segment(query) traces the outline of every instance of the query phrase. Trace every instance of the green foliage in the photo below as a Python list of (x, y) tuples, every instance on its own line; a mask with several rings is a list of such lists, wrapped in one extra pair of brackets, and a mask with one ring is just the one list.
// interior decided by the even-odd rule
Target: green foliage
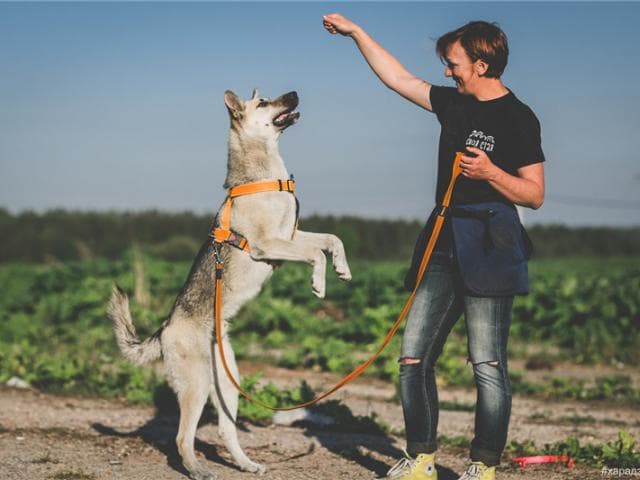
[(151, 369), (135, 367), (122, 360), (114, 361), (107, 355), (93, 354), (84, 348), (78, 349), (59, 347), (50, 353), (24, 341), (8, 347), (4, 346), (0, 352), (0, 384), (13, 376), (19, 376), (38, 389), (52, 392), (65, 393), (69, 392), (106, 397), (122, 396), (133, 402), (150, 402), (152, 398), (152, 388), (162, 382)]
[(637, 363), (640, 359), (640, 269), (637, 258), (615, 258), (602, 260), (584, 259), (580, 262), (574, 260), (533, 262), (531, 266), (531, 293), (527, 296), (517, 298), (514, 307), (514, 321), (511, 335), (535, 341), (551, 341), (567, 353), (567, 357), (580, 362), (613, 360)]
[(576, 461), (593, 466), (615, 468), (632, 468), (640, 465), (640, 451), (636, 446), (636, 440), (630, 433), (624, 430), (619, 430), (617, 439), (603, 444), (593, 444), (581, 445), (579, 440), (574, 437), (569, 437), (562, 441), (551, 444), (545, 444), (544, 448), (538, 449), (533, 442), (529, 441), (523, 443), (512, 441), (507, 445), (505, 451), (515, 456), (544, 454), (545, 455), (568, 455)]
[(469, 449), (471, 445), (471, 440), (463, 436), (458, 436), (450, 437), (443, 435), (439, 435), (437, 439), (439, 444), (454, 448)]
[(163, 259), (177, 261), (195, 257), (200, 247), (202, 242), (185, 235), (174, 235), (165, 240), (160, 243), (154, 244), (149, 247), (149, 252), (155, 256)]
[[(126, 286), (134, 283), (128, 262), (100, 260), (31, 267), (14, 264), (0, 267), (0, 282), (5, 287), (0, 294), (0, 384), (14, 376), (19, 376), (37, 388), (55, 392), (70, 392), (108, 397), (121, 396), (133, 402), (150, 402), (153, 388), (161, 382), (152, 369), (135, 367), (124, 361), (119, 354), (105, 312), (106, 306), (114, 281)], [(151, 316), (149, 322), (138, 316), (142, 310), (134, 305), (133, 310), (141, 321), (136, 324), (141, 335), (148, 335), (160, 321), (150, 311), (144, 312)]]
[[(101, 258), (62, 264), (39, 265), (3, 264), (0, 268), (0, 383), (16, 375), (45, 390), (126, 397), (134, 401), (147, 401), (160, 381), (149, 368), (130, 367), (120, 356), (104, 311), (114, 282), (131, 292), (135, 286), (131, 254), (117, 260)], [(327, 300), (316, 299), (309, 290), (309, 266), (288, 263), (277, 270), (258, 298), (246, 305), (232, 323), (232, 341), (239, 358), (257, 358), (287, 367), (345, 373), (364, 361), (375, 350), (400, 311), (408, 295), (402, 288), (405, 262), (352, 262), (353, 282), (344, 284), (328, 271)], [(516, 299), (511, 334), (512, 341), (541, 342), (555, 346), (570, 357), (585, 361), (639, 361), (640, 263), (637, 257), (624, 259), (544, 261), (532, 262), (532, 294)], [(187, 262), (173, 262), (147, 256), (144, 260), (144, 273), (151, 300), (145, 308), (131, 301), (131, 309), (139, 335), (143, 338), (154, 332), (166, 317), (190, 267)], [(640, 395), (626, 376), (603, 377), (588, 383), (573, 379), (549, 379), (544, 385), (527, 382), (521, 372), (511, 371), (513, 392), (583, 400), (608, 399), (640, 403)], [(435, 368), (439, 384), (468, 386), (473, 384), (472, 369), (466, 363), (465, 322), (458, 321)], [(403, 326), (387, 348), (365, 374), (396, 380)]]
[(558, 258), (567, 257), (578, 257), (593, 256), (599, 258), (615, 256), (637, 256), (640, 252), (640, 228), (581, 227), (573, 228), (561, 225), (537, 225), (526, 228), (534, 245), (534, 255), (536, 259), (552, 257)]
[(618, 375), (599, 377), (595, 377), (595, 384), (591, 385), (584, 380), (565, 377), (550, 377), (543, 383), (533, 383), (525, 380), (523, 372), (516, 370), (509, 371), (512, 392), (527, 395), (537, 395), (551, 399), (569, 399), (590, 401), (591, 400), (614, 400), (634, 404), (640, 404), (640, 391), (634, 388), (630, 377), (626, 375)]
[(93, 480), (96, 478), (92, 473), (88, 473), (81, 469), (77, 470), (67, 470), (59, 472), (50, 477), (55, 480)]
[(635, 438), (628, 432), (624, 430), (619, 430), (618, 439), (614, 442), (610, 442), (603, 446), (602, 451), (602, 461), (609, 467), (628, 468), (637, 467), (640, 463), (640, 450), (636, 446)]
[[(270, 382), (263, 386), (259, 387), (258, 384), (261, 374), (247, 375), (242, 379), (241, 384), (242, 388), (252, 396), (263, 403), (272, 407), (284, 407), (303, 403), (314, 398), (314, 392), (306, 382), (302, 382), (297, 388), (281, 390)], [(239, 405), (239, 417), (258, 423), (264, 423), (271, 419), (274, 412), (257, 404), (250, 402), (241, 395)]]

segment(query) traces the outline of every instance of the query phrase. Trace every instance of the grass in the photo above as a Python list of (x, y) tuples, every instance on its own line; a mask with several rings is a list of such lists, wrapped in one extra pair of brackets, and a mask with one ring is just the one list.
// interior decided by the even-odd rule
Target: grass
[[(189, 262), (170, 262), (143, 255), (139, 251), (117, 260), (96, 259), (51, 265), (0, 264), (0, 362), (0, 384), (17, 375), (41, 391), (124, 398), (132, 402), (152, 402), (155, 392), (165, 381), (150, 368), (135, 367), (124, 361), (117, 350), (105, 310), (112, 286), (116, 282), (132, 294), (131, 310), (141, 339), (154, 332), (167, 315), (189, 269)], [(401, 286), (406, 262), (359, 262), (353, 262), (354, 280), (345, 285), (328, 272), (327, 301), (321, 301), (299, 285), (308, 285), (310, 270), (302, 265), (286, 265), (276, 271), (258, 298), (246, 305), (232, 323), (232, 339), (238, 358), (256, 360), (256, 350), (260, 359), (285, 367), (347, 373), (378, 345), (408, 295)], [(570, 356), (581, 361), (617, 361), (638, 356), (637, 342), (640, 301), (635, 293), (640, 260), (634, 257), (626, 259), (548, 260), (532, 262), (532, 295), (516, 300), (509, 353), (523, 354), (530, 369), (548, 368), (554, 354)], [(640, 394), (627, 376), (602, 377), (591, 383), (553, 377), (540, 383), (531, 383), (524, 372), (511, 371), (514, 393), (552, 398), (610, 401), (639, 404)], [(466, 363), (465, 324), (458, 321), (435, 367), (439, 385), (473, 387), (472, 369)], [(401, 330), (366, 374), (397, 382)], [(143, 290), (145, 295), (136, 303), (135, 292)], [(446, 404), (444, 408), (471, 408)], [(581, 350), (583, 335), (588, 348)]]
[(504, 451), (513, 457), (528, 455), (568, 455), (573, 458), (575, 462), (597, 467), (622, 468), (632, 468), (640, 465), (640, 451), (633, 436), (625, 430), (619, 430), (617, 439), (603, 444), (590, 444), (583, 445), (576, 437), (568, 437), (562, 441), (551, 444), (545, 444), (543, 448), (538, 447), (531, 441), (521, 442), (511, 441)]
[(67, 470), (59, 472), (49, 477), (50, 479), (59, 480), (93, 480), (96, 478), (93, 474), (87, 473), (81, 469), (79, 470)]

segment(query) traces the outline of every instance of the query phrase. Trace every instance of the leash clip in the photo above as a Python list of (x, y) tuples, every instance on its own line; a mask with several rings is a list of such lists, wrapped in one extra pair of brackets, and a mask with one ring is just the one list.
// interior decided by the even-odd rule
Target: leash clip
[(213, 248), (214, 258), (216, 265), (219, 265), (223, 263), (219, 251), (220, 243), (214, 240), (213, 244)]
[(213, 249), (215, 264), (215, 270), (216, 288), (218, 288), (218, 283), (222, 281), (222, 277), (224, 265), (220, 255), (219, 248), (221, 244), (214, 240)]

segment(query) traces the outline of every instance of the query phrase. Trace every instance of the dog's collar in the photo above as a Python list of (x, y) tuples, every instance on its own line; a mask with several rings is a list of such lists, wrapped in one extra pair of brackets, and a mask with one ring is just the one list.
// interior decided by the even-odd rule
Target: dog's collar
[[(292, 174), (289, 179), (283, 180), (266, 180), (237, 185), (228, 189), (227, 197), (221, 212), (219, 212), (209, 237), (213, 237), (215, 243), (226, 243), (249, 253), (250, 249), (247, 239), (242, 235), (230, 229), (230, 225), (231, 211), (233, 199), (237, 197), (251, 194), (282, 191), (291, 193), (295, 196), (295, 181)], [(296, 197), (296, 215), (292, 239), (295, 234), (298, 224), (299, 205)]]

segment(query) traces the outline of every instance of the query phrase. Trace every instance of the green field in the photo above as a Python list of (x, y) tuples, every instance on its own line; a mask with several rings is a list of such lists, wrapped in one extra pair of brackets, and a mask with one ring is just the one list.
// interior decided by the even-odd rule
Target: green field
[[(16, 375), (42, 390), (106, 396), (123, 396), (132, 401), (148, 401), (162, 381), (151, 369), (131, 366), (119, 357), (105, 309), (114, 282), (130, 292), (132, 313), (140, 336), (154, 332), (167, 315), (191, 265), (187, 262), (173, 262), (139, 254), (131, 254), (119, 260), (98, 259), (45, 265), (0, 264), (0, 383)], [(246, 306), (233, 322), (232, 340), (239, 358), (264, 361), (291, 368), (313, 368), (335, 372), (347, 372), (375, 348), (400, 311), (408, 295), (401, 286), (406, 262), (353, 261), (353, 282), (344, 285), (328, 270), (327, 299), (319, 300), (310, 293), (310, 267), (290, 264), (278, 269), (259, 297)], [(516, 299), (510, 343), (511, 357), (542, 356), (547, 360), (569, 359), (576, 362), (638, 363), (640, 353), (640, 257), (598, 259), (586, 258), (539, 260), (531, 263), (531, 294)], [(515, 392), (555, 394), (572, 398), (601, 398), (616, 397), (640, 402), (640, 396), (626, 377), (600, 378), (593, 387), (563, 379), (544, 386), (528, 384), (519, 371), (511, 372)], [(437, 370), (444, 384), (471, 385), (471, 370), (465, 367), (466, 349), (463, 320), (458, 322), (441, 358)], [(366, 374), (396, 380), (400, 333)]]

